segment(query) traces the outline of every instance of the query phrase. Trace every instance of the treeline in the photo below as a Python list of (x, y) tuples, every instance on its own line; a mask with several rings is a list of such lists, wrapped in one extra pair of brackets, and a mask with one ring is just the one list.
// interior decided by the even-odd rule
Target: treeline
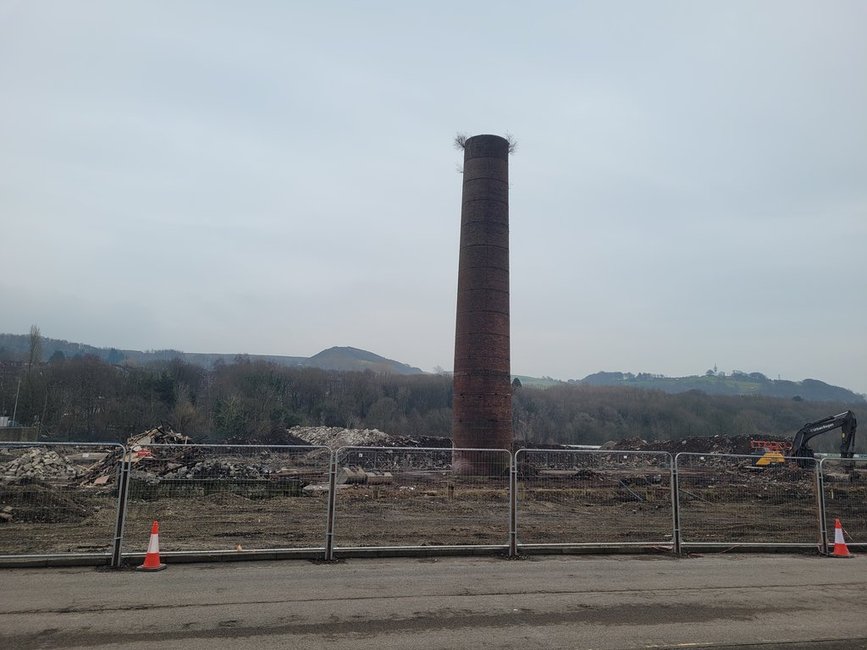
[(647, 373), (598, 372), (581, 380), (570, 380), (570, 383), (580, 383), (589, 385), (660, 390), (670, 393), (680, 393), (690, 390), (698, 390), (711, 395), (728, 395), (732, 396), (751, 395), (789, 399), (801, 399), (809, 401), (833, 401), (862, 404), (862, 408), (867, 405), (867, 401), (863, 396), (841, 387), (831, 385), (819, 380), (808, 378), (798, 382), (779, 379), (773, 380), (758, 372), (747, 373), (735, 370), (728, 375), (716, 368), (707, 370), (703, 376), (669, 377)]
[(233, 364), (218, 363), (210, 370), (177, 359), (140, 366), (112, 365), (93, 356), (67, 358), (57, 358), (46, 364), (4, 364), (0, 373), (0, 414), (12, 416), (23, 426), (39, 425), (48, 435), (62, 439), (123, 441), (130, 436), (163, 423), (195, 438), (215, 441), (264, 439), (273, 433), (297, 425), (372, 428), (415, 435), (448, 436), (451, 424), (451, 377), (436, 375), (399, 376), (364, 372), (341, 372), (310, 368), (293, 368), (239, 357)]
[[(519, 389), (513, 393), (513, 427), (517, 437), (536, 442), (570, 444), (601, 444), (609, 440), (639, 437), (645, 440), (675, 440), (692, 437), (745, 435), (769, 438), (789, 438), (806, 423), (850, 409), (858, 415), (859, 405), (835, 402), (820, 402), (752, 396), (715, 396), (695, 390), (670, 395), (661, 391), (618, 387), (573, 386), (567, 385), (541, 390)], [(836, 451), (840, 443), (839, 432), (819, 437), (810, 446), (819, 451)], [(867, 447), (861, 439), (856, 439), (856, 450), (863, 450)]]
[[(158, 425), (168, 425), (201, 441), (278, 441), (280, 433), (295, 425), (376, 428), (389, 433), (413, 436), (450, 436), (451, 425), (452, 381), (449, 375), (397, 375), (288, 367), (240, 358), (229, 364), (219, 363), (210, 370), (178, 360), (150, 364), (142, 367), (113, 365), (94, 357), (83, 356), (43, 363), (6, 364), (0, 368), (0, 415), (13, 416), (24, 426), (38, 425), (52, 439), (120, 441)], [(650, 440), (719, 435), (790, 436), (805, 423), (851, 408), (857, 412), (857, 405), (757, 397), (709, 396), (698, 391), (676, 394), (637, 389), (563, 384), (545, 389), (514, 386), (513, 391), (513, 423), (516, 438), (538, 443), (595, 444), (632, 437)], [(813, 448), (832, 451), (840, 436), (822, 436)]]

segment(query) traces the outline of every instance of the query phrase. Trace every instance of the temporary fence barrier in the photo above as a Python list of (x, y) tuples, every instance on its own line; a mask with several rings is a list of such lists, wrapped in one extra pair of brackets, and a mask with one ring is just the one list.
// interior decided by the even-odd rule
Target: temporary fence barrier
[(154, 444), (129, 451), (129, 485), (126, 506), (124, 555), (139, 555), (145, 550), (152, 521), (159, 521), (161, 553), (167, 557), (196, 554), (229, 555), (296, 552), (321, 557), (325, 546), (328, 505), (328, 479), (332, 453), (326, 446), (303, 446)]
[(681, 546), (770, 547), (818, 547), (821, 542), (819, 527), (820, 495), (816, 462), (811, 459), (804, 461), (805, 467), (800, 467), (793, 462), (756, 466), (756, 455), (680, 453), (675, 456), (676, 498)]
[(123, 446), (116, 444), (78, 443), (0, 443), (0, 560), (37, 561), (51, 559), (73, 563), (109, 563), (120, 549), (120, 497), (123, 487), (122, 480)]
[[(511, 455), (509, 450), (387, 447), (343, 447), (336, 451), (334, 476), (333, 553), (337, 555), (408, 551), (461, 549), (479, 551), (508, 550), (510, 526), (510, 477)], [(459, 454), (463, 461), (461, 471), (453, 470), (453, 455)]]
[(0, 442), (0, 564), (105, 563), (120, 567), (123, 558), (143, 556), (153, 520), (160, 521), (161, 553), (170, 558), (341, 557), (382, 554), (583, 552), (589, 550), (639, 549), (817, 547), (827, 551), (832, 544), (834, 519), (841, 520), (848, 545), (867, 547), (867, 459), (805, 459), (756, 467), (756, 456), (688, 453), (593, 450), (520, 450), (513, 456), (508, 450), (395, 447), (343, 447), (334, 452), (323, 446), (214, 445), (154, 444), (129, 449), (117, 444)]
[(834, 544), (834, 519), (839, 519), (842, 525), (846, 544), (855, 547), (867, 547), (867, 459), (863, 458), (858, 459), (824, 458), (819, 463), (819, 473), (822, 486), (824, 511), (823, 524), (823, 538), (825, 548), (830, 551)]
[(521, 449), (515, 455), (517, 487), (516, 494), (516, 525), (517, 551), (529, 552), (545, 550), (576, 548), (654, 547), (674, 550), (674, 524), (672, 504), (672, 459), (669, 453), (654, 452), (583, 450), (537, 450)]

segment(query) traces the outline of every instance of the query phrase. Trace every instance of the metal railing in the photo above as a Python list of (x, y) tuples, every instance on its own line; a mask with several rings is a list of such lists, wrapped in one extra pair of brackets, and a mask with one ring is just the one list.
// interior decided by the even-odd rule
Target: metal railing
[(166, 555), (200, 553), (241, 553), (301, 550), (322, 552), (325, 547), (328, 504), (328, 481), (332, 452), (325, 446), (202, 445), (152, 444), (129, 453), (129, 483), (124, 526), (130, 539), (138, 539), (145, 545), (152, 521), (159, 520), (161, 549)]
[[(335, 452), (333, 533), (335, 554), (366, 549), (370, 552), (386, 549), (392, 551), (440, 548), (481, 547), (507, 550), (510, 530), (510, 479), (511, 455), (508, 450), (485, 450), (428, 448), (344, 447)], [(452, 472), (453, 452), (471, 458), (470, 469), (463, 473)]]
[(675, 456), (676, 487), (675, 496), (681, 546), (819, 547), (821, 543), (819, 526), (820, 492), (818, 487), (816, 462), (811, 459), (802, 468), (789, 462), (761, 467), (755, 465), (756, 455), (737, 455), (680, 453)]
[(846, 543), (858, 547), (867, 547), (867, 459), (848, 459), (824, 458), (819, 463), (819, 475), (822, 487), (823, 525), (822, 531), (825, 549), (833, 548), (834, 540), (834, 527), (836, 518), (841, 520)]
[(118, 552), (120, 541), (118, 523), (121, 519), (119, 495), (122, 489), (123, 446), (114, 444), (70, 443), (0, 443), (0, 559), (33, 559), (48, 556), (76, 559), (111, 558)]
[(752, 456), (596, 450), (508, 450), (387, 447), (346, 447), (333, 451), (321, 446), (250, 446), (155, 444), (128, 449), (118, 444), (0, 442), (0, 564), (97, 563), (118, 567), (144, 555), (152, 520), (160, 521), (161, 554), (178, 559), (303, 557), (329, 559), (339, 556), (456, 553), (494, 553), (575, 552), (660, 549), (677, 553), (690, 548), (816, 548), (826, 553), (834, 543), (834, 521), (840, 518), (847, 544), (867, 547), (867, 459), (806, 460), (801, 468), (791, 461), (758, 468)]
[(517, 550), (574, 547), (593, 547), (606, 548), (638, 546), (674, 549), (674, 524), (672, 504), (672, 459), (669, 453), (585, 450), (523, 450), (515, 454), (517, 482), (516, 501)]

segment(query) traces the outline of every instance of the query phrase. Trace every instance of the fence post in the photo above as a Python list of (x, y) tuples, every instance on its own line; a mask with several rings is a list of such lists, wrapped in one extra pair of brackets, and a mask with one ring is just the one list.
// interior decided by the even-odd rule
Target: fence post
[(122, 451), (118, 484), (118, 503), (115, 532), (113, 546), (111, 562), (110, 567), (116, 569), (121, 567), (123, 535), (126, 515), (129, 485), (130, 463), (126, 447), (123, 446)]
[(671, 486), (672, 514), (673, 522), (673, 550), (676, 555), (680, 555), (682, 551), (680, 526), (679, 511), (679, 492), (677, 466), (677, 456), (673, 456), (669, 455), (671, 474), (670, 480)]
[(325, 561), (333, 561), (333, 545), (336, 491), (337, 457), (338, 450), (331, 453), (329, 476), (328, 502), (325, 547)]
[(819, 524), (820, 553), (824, 555), (828, 553), (829, 546), (827, 529), (826, 506), (824, 495), (824, 486), (823, 469), (822, 465), (825, 459), (821, 458), (815, 465), (816, 477), (815, 477), (817, 492), (817, 501)]
[(520, 452), (510, 453), (509, 501), (510, 507), (509, 557), (517, 557), (517, 536), (516, 525), (517, 503), (517, 453)]

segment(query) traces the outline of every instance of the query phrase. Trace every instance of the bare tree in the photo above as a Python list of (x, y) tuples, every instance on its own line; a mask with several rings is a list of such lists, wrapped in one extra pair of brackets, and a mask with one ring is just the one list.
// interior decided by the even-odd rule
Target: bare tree
[(508, 150), (509, 154), (514, 154), (517, 149), (518, 143), (517, 139), (510, 133), (508, 131), (505, 135), (505, 138), (508, 143)]
[(36, 325), (32, 325), (30, 329), (29, 340), (28, 372), (34, 364), (40, 364), (42, 360), (42, 339), (39, 327)]
[[(455, 135), (453, 142), (456, 149), (461, 150), (465, 149), (468, 138), (465, 133), (460, 132)], [(509, 154), (514, 154), (518, 145), (518, 141), (512, 134), (507, 132), (505, 138), (508, 144), (508, 150)]]

